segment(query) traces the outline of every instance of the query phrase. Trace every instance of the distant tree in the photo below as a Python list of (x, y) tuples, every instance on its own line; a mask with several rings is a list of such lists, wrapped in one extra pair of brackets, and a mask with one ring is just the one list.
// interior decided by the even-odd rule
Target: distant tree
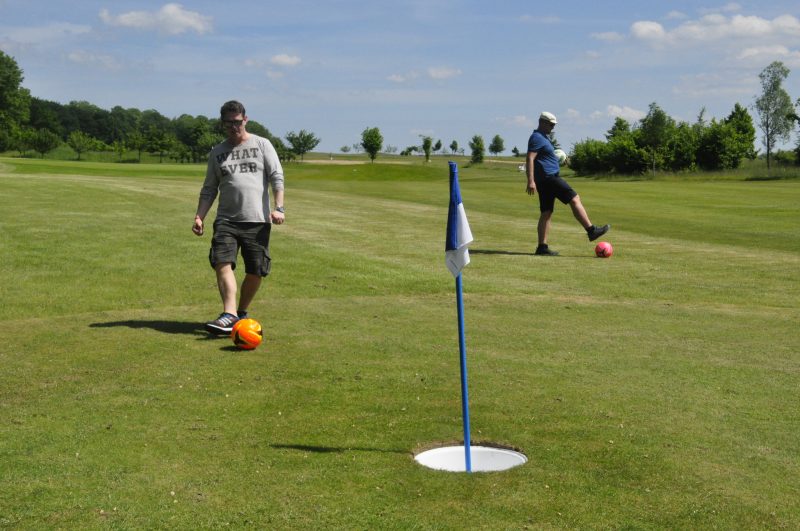
[(482, 163), (484, 159), (485, 150), (483, 137), (479, 135), (474, 135), (469, 143), (469, 146), (471, 150), (471, 163)]
[(351, 151), (351, 147), (346, 145), (340, 148), (340, 151), (345, 154), (350, 152)]
[(521, 155), (520, 150), (516, 146), (511, 150), (513, 155), (516, 157), (520, 157)]
[(625, 136), (630, 135), (631, 129), (629, 122), (624, 119), (620, 117), (616, 117), (615, 121), (612, 127), (607, 132), (605, 136), (608, 141)]
[(432, 138), (428, 136), (422, 136), (422, 150), (425, 155), (426, 162), (430, 161), (431, 150), (433, 145)]
[(127, 136), (126, 143), (128, 149), (132, 150), (137, 152), (138, 156), (138, 162), (142, 162), (141, 161), (142, 152), (146, 149), (147, 144), (147, 140), (146, 136), (142, 133), (138, 131), (134, 131)]
[(203, 157), (199, 160), (206, 160), (213, 147), (222, 142), (225, 139), (220, 135), (211, 131), (207, 131), (197, 138), (195, 148), (197, 153), (201, 153)]
[(415, 153), (419, 151), (421, 149), (417, 146), (410, 146), (401, 151), (400, 154), (402, 156), (409, 156), (413, 153)]
[(737, 136), (737, 150), (742, 158), (756, 159), (757, 154), (755, 148), (756, 132), (752, 117), (746, 108), (736, 103), (733, 110), (723, 122), (730, 125), (734, 130)]
[(291, 151), (297, 155), (299, 155), (303, 161), (305, 153), (312, 151), (321, 141), (313, 133), (303, 129), (296, 133), (292, 130), (284, 136), (291, 146)]
[(7, 131), (11, 140), (9, 147), (19, 152), (20, 156), (23, 156), (28, 151), (33, 148), (33, 138), (36, 134), (36, 130), (26, 127), (16, 127), (10, 131)]
[(609, 148), (607, 143), (594, 139), (588, 139), (574, 144), (570, 160), (570, 166), (574, 171), (580, 175), (605, 173), (611, 171), (612, 168), (609, 162), (608, 152)]
[(109, 113), (109, 119), (110, 139), (105, 140), (112, 144), (116, 141), (124, 141), (131, 134), (140, 129), (141, 113), (138, 109), (126, 109), (120, 106), (114, 106)]
[(666, 144), (675, 127), (675, 121), (665, 113), (654, 101), (650, 105), (648, 114), (640, 121), (638, 132), (638, 138), (641, 145), (648, 150), (651, 156), (652, 168), (654, 175), (657, 166), (661, 159), (663, 148)]
[(495, 135), (492, 140), (489, 147), (489, 152), (496, 156), (504, 151), (505, 151), (504, 141), (499, 135)]
[(774, 61), (759, 74), (762, 88), (762, 95), (756, 99), (755, 108), (758, 115), (758, 125), (763, 134), (762, 142), (766, 149), (767, 168), (769, 172), (771, 155), (778, 141), (788, 141), (792, 128), (792, 121), (790, 117), (794, 110), (790, 96), (783, 88), (782, 84), (789, 74), (789, 70), (781, 61)]
[[(612, 141), (608, 142), (602, 152), (605, 156), (605, 160), (601, 162), (598, 171), (588, 173), (602, 173), (611, 171), (616, 173), (636, 175), (644, 174), (647, 170), (649, 156), (646, 150), (637, 145), (634, 133), (617, 136)], [(571, 157), (571, 167), (575, 169), (575, 156)]]
[(121, 161), (124, 154), (126, 150), (126, 146), (123, 140), (115, 140), (110, 146), (113, 152), (117, 154), (119, 162)]
[(700, 168), (707, 170), (733, 169), (739, 166), (742, 157), (737, 132), (732, 125), (723, 121), (712, 119), (711, 123), (704, 129), (697, 150), (697, 162)]
[(61, 111), (62, 105), (55, 102), (40, 99), (35, 97), (31, 97), (30, 104), (30, 116), (28, 124), (32, 129), (48, 129), (61, 137), (64, 137), (64, 128), (61, 122)]
[(46, 129), (41, 129), (31, 136), (31, 147), (44, 158), (44, 155), (56, 148), (61, 144), (61, 139), (54, 133)]
[(442, 149), (442, 142), (440, 138), (434, 145), (433, 148), (432, 147), (434, 153), (436, 153)]
[(455, 140), (453, 140), (450, 145), (449, 148), (450, 146), (451, 153), (456, 154), (458, 151), (459, 146), (457, 141)]
[(163, 163), (163, 158), (168, 155), (178, 146), (178, 141), (175, 135), (169, 131), (161, 129), (152, 126), (146, 133), (146, 144), (145, 148), (148, 152), (159, 155), (159, 163)]
[(390, 154), (397, 153), (398, 149), (397, 146), (388, 145), (384, 148), (384, 152), (388, 154)]
[(372, 128), (366, 128), (362, 133), (362, 140), (361, 145), (370, 158), (373, 163), (378, 153), (381, 149), (383, 144), (383, 138), (378, 127), (374, 127)]
[(799, 97), (795, 105), (797, 110), (792, 114), (792, 119), (797, 123), (798, 129), (798, 139), (797, 144), (795, 150), (795, 164), (800, 166), (800, 99)]
[(18, 127), (28, 122), (30, 114), (30, 92), (20, 85), (24, 79), (23, 72), (19, 67), (14, 58), (0, 51), (0, 151), (9, 149), (13, 136), (13, 131)]
[(82, 153), (93, 150), (96, 150), (101, 143), (96, 139), (80, 131), (72, 131), (67, 138), (67, 144), (79, 155), (77, 160), (81, 160)]

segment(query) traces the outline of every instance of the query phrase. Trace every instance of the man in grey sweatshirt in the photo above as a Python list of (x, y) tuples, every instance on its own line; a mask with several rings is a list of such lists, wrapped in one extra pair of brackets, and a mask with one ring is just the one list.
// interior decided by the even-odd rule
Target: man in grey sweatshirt
[[(275, 150), (269, 140), (246, 131), (247, 118), (244, 106), (236, 101), (230, 101), (221, 106), (220, 115), (227, 139), (212, 149), (209, 157), (206, 176), (200, 195), (192, 230), (198, 237), (204, 234), (204, 220), (215, 200), (219, 197), (209, 258), (211, 266), (215, 271), (224, 310), (218, 318), (205, 324), (206, 329), (212, 334), (229, 334), (237, 321), (247, 316), (248, 308), (264, 279), (270, 272), (269, 242), (272, 223), (281, 224), (285, 222), (284, 203), (284, 181), (283, 170)], [(237, 305), (237, 284), (234, 272), (239, 249), (245, 266), (245, 276), (242, 282)], [(272, 191), (274, 208), (270, 203)]]

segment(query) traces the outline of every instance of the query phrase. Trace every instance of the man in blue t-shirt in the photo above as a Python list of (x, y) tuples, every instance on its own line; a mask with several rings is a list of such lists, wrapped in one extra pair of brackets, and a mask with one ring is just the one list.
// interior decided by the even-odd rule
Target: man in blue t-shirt
[(574, 216), (587, 232), (590, 241), (594, 241), (610, 229), (610, 224), (599, 227), (592, 224), (583, 206), (579, 196), (559, 174), (560, 164), (549, 136), (557, 123), (556, 116), (549, 112), (541, 112), (538, 128), (533, 132), (529, 139), (526, 163), (527, 186), (526, 190), (529, 195), (534, 195), (538, 190), (540, 207), (540, 216), (538, 224), (538, 244), (535, 255), (556, 256), (557, 252), (549, 249), (547, 240), (556, 198), (571, 207)]

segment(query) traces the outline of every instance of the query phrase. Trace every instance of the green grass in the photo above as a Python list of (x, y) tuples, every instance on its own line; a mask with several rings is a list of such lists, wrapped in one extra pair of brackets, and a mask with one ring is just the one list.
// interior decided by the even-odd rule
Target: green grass
[(595, 222), (611, 222), (615, 255), (607, 260), (592, 258), (592, 246), (564, 207), (557, 207), (550, 244), (563, 254), (555, 259), (533, 257), (536, 212), (515, 164), (461, 166), (462, 194), (475, 238), (464, 280), (473, 440), (518, 447), (530, 462), (507, 472), (469, 475), (431, 471), (414, 463), (413, 452), (461, 438), (458, 349), (453, 282), (442, 261), (448, 193), (445, 158), (426, 164), (287, 164), (287, 224), (273, 231), (274, 268), (252, 310), (265, 327), (266, 343), (253, 352), (237, 351), (227, 339), (209, 339), (199, 325), (220, 310), (207, 252), (210, 237), (197, 238), (189, 232), (204, 171), (203, 165), (131, 165), (0, 159), (0, 253), (0, 319), (0, 527), (27, 529), (196, 528), (320, 529), (793, 528), (800, 526), (800, 451), (799, 338), (800, 184), (796, 180), (750, 181), (739, 178), (612, 182), (571, 178)]

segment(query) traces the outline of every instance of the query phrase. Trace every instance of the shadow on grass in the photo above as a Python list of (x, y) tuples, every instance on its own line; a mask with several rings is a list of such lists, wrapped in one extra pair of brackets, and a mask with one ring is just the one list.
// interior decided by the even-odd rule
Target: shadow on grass
[(206, 335), (203, 323), (172, 321), (140, 320), (127, 320), (125, 321), (119, 321), (99, 323), (93, 323), (89, 325), (92, 328), (102, 328), (125, 327), (136, 329), (149, 329), (164, 333), (175, 334), (197, 335), (201, 333)]
[(349, 451), (373, 452), (406, 454), (411, 453), (407, 450), (403, 449), (369, 448), (365, 447), (343, 447), (325, 446), (294, 444), (279, 444), (278, 443), (268, 445), (274, 449), (283, 450), (292, 450), (315, 453), (341, 453)]
[(519, 252), (515, 251), (495, 250), (470, 249), (469, 252), (474, 254), (495, 255), (521, 256), (534, 256), (534, 252)]

